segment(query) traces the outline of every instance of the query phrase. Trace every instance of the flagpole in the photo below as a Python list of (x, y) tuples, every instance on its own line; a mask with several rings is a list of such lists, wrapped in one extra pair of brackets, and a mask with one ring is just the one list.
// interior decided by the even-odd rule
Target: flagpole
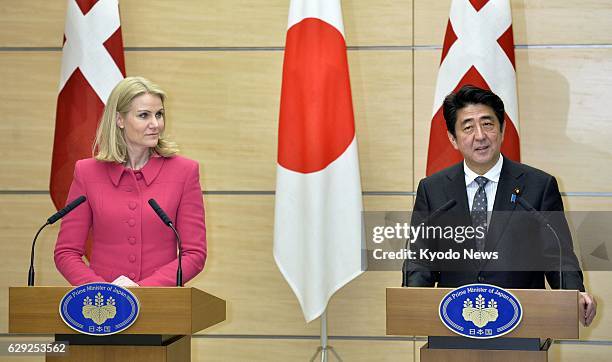
[(328, 345), (327, 317), (326, 308), (320, 317), (320, 346), (318, 347), (316, 352), (310, 361), (313, 362), (316, 360), (318, 355), (321, 354), (321, 362), (328, 362), (329, 353), (331, 352), (333, 354), (337, 361), (342, 362), (342, 360), (338, 354), (333, 347)]
[(326, 309), (325, 309), (320, 318), (320, 327), (321, 333), (320, 331), (321, 353), (321, 362), (328, 362), (328, 347), (327, 342), (328, 344), (327, 325), (327, 318)]

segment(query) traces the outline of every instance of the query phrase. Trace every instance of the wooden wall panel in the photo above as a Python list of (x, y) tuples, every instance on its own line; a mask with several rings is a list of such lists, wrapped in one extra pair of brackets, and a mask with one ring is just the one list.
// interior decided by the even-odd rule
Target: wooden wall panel
[(367, 196), (363, 198), (364, 206), (364, 210), (369, 211), (411, 211), (413, 206), (413, 196)]
[(272, 190), (275, 182), (276, 138), (282, 68), (282, 52), (130, 52), (127, 57), (126, 66), (129, 75), (141, 75), (152, 79), (166, 89), (169, 96), (168, 107), (168, 127), (185, 155), (200, 161), (203, 167), (202, 184), (206, 190)]
[[(228, 321), (211, 329), (206, 333), (233, 334), (318, 334), (318, 322), (305, 325), (298, 302), (277, 268), (272, 255), (273, 234), (273, 198), (268, 196), (210, 196), (206, 197), (209, 247), (210, 255), (215, 255), (208, 261), (204, 272), (194, 281), (194, 285), (228, 300)], [(368, 272), (338, 292), (330, 305), (330, 333), (342, 335), (384, 335), (384, 289), (386, 285), (397, 285), (402, 273), (398, 272)], [(365, 196), (366, 210), (371, 210), (370, 205), (382, 209), (385, 202), (391, 206), (404, 204), (404, 197)]]
[(565, 343), (554, 343), (549, 351), (549, 362), (556, 362), (578, 361), (601, 362), (606, 362), (610, 360), (610, 356), (612, 353), (612, 345), (608, 344), (587, 344)]
[[(287, 21), (288, 1), (268, 0), (254, 4), (238, 0), (219, 2), (192, 2), (180, 0), (169, 3), (156, 0), (147, 2), (147, 7), (140, 1), (121, 1), (122, 25), (125, 45), (130, 47), (175, 46), (219, 47), (230, 46), (283, 46)], [(515, 37), (516, 44), (610, 44), (608, 19), (612, 16), (612, 10), (606, 0), (579, 1), (575, 0), (529, 2), (523, 0), (512, 0)], [(364, 0), (344, 0), (343, 7), (348, 45), (411, 45), (412, 33), (412, 0), (397, 1), (387, 0), (374, 3)], [(18, 3), (6, 1), (0, 2), (0, 46), (41, 46), (46, 47), (61, 46), (66, 2), (37, 0)], [(448, 17), (450, 0), (432, 1), (414, 0), (414, 36), (416, 45), (441, 45)]]
[[(394, 362), (396, 361), (409, 362), (413, 361), (413, 341), (406, 341), (362, 340), (335, 340), (333, 339), (329, 341), (331, 346), (338, 352), (343, 361), (358, 362), (378, 361), (383, 362)], [(335, 360), (330, 357), (330, 361)]]
[[(170, 96), (169, 111), (176, 124), (170, 119), (170, 129), (187, 155), (199, 160), (204, 166), (203, 187), (208, 190), (272, 190), (275, 184), (276, 148), (282, 65), (282, 52), (209, 52), (183, 53), (179, 52), (145, 53), (135, 52), (128, 55), (127, 67), (130, 74), (140, 74), (154, 79), (168, 90)], [(380, 51), (352, 52), (348, 53), (361, 166), (363, 190), (411, 190), (411, 160), (405, 156), (411, 149), (410, 96), (411, 69), (409, 52), (386, 52)], [(381, 69), (380, 64), (388, 65)]]
[(64, 28), (64, 20), (66, 12), (66, 1), (58, 0), (54, 1), (36, 0), (21, 2), (6, 0), (0, 0), (0, 47), (58, 47), (62, 45)]
[[(283, 46), (285, 41), (289, 1), (271, 0), (255, 3), (237, 0), (197, 4), (184, 0), (170, 3), (155, 1), (146, 11), (142, 12), (142, 4), (133, 1), (122, 3), (126, 45), (131, 46)], [(350, 0), (343, 2), (343, 12), (345, 20), (345, 31), (348, 45), (409, 45), (411, 38), (411, 0), (394, 1), (390, 0), (379, 1), (375, 3), (365, 0)], [(142, 31), (150, 28), (150, 24), (161, 24), (165, 30), (161, 32)]]
[(355, 114), (356, 129), (359, 145), (359, 151), (362, 185), (363, 191), (412, 191), (413, 160), (409, 156), (412, 152), (412, 82), (412, 61), (410, 52), (406, 51), (387, 52), (383, 51), (349, 51), (349, 64), (351, 75), (351, 84)]
[[(169, 92), (168, 111), (168, 130), (179, 143), (184, 155), (199, 160), (203, 166), (202, 185), (206, 190), (273, 190), (275, 185), (276, 147), (282, 66), (282, 52), (127, 52), (127, 74), (147, 76), (158, 83)], [(355, 114), (361, 162), (362, 185), (364, 190), (393, 190), (410, 191), (412, 187), (412, 159), (405, 156), (411, 153), (411, 69), (409, 52), (349, 52)], [(0, 125), (0, 149), (9, 172), (0, 174), (0, 190), (43, 190), (48, 188), (59, 69), (59, 53), (0, 52), (0, 74), (9, 83), (0, 92), (7, 101), (0, 104), (0, 110), (10, 121)]]
[(413, 0), (379, 0), (375, 1), (367, 0), (342, 0), (342, 6), (344, 17), (345, 33), (348, 46), (407, 46), (412, 45), (412, 18)]
[[(176, 0), (171, 2), (159, 0), (144, 1), (122, 0), (120, 4), (124, 45), (128, 47), (277, 47), (285, 45), (289, 0), (269, 0), (254, 2), (241, 0), (205, 1)], [(360, 46), (375, 45), (411, 45), (412, 33), (412, 0), (385, 0), (373, 2), (366, 0), (344, 0), (343, 7), (347, 44)], [(11, 47), (35, 46), (42, 47), (59, 47), (62, 43), (66, 10), (66, 0), (53, 1), (35, 0), (24, 2), (14, 2), (2, 0), (0, 4), (0, 46)]]
[[(608, 0), (591, 0), (587, 1), (573, 0), (545, 1), (511, 0), (515, 44), (610, 44), (610, 24), (609, 20), (612, 16), (612, 9)], [(414, 7), (415, 20), (414, 29), (415, 45), (442, 45), (443, 40), (449, 15), (451, 0), (428, 1), (424, 0), (415, 0)]]
[[(193, 338), (192, 343), (192, 361), (196, 362), (223, 361), (266, 361), (309, 361), (314, 355), (319, 345), (319, 340), (281, 339), (211, 339)], [(339, 340), (333, 339), (328, 342), (343, 360), (352, 362), (369, 361), (404, 361), (409, 362), (413, 361), (413, 343), (408, 341), (360, 340)], [(331, 355), (328, 360), (336, 361), (335, 356)]]
[[(0, 310), (5, 312), (0, 314), (0, 333), (8, 333), (8, 286), (23, 286), (27, 285), (31, 245), (33, 237), (38, 229), (54, 211), (49, 195), (0, 195), (0, 244), (2, 248), (0, 255)], [(46, 228), (40, 235), (37, 241), (35, 259), (36, 285), (63, 285), (67, 284), (56, 270), (53, 259), (53, 251), (59, 227), (59, 222)]]
[(0, 156), (2, 160), (2, 171), (0, 175), (0, 190), (44, 190), (48, 188), (55, 119), (55, 112), (60, 70), (60, 53), (42, 52), (0, 52), (0, 78), (2, 82), (0, 89), (0, 113), (5, 121), (0, 122)]
[(550, 173), (558, 176), (561, 189), (567, 191), (612, 191), (612, 164), (611, 160), (612, 154), (609, 144), (612, 137), (611, 115), (602, 110), (602, 105), (607, 104), (612, 90), (607, 75), (612, 72), (612, 49), (553, 49), (549, 50), (519, 50), (517, 56), (521, 142), (524, 162), (542, 166)]
[[(610, 86), (607, 81), (607, 76), (612, 70), (612, 49), (520, 49), (516, 51), (518, 86), (522, 161), (547, 171), (557, 177), (562, 191), (612, 191), (612, 185), (608, 180), (612, 179), (611, 154), (609, 140), (612, 136), (612, 130), (609, 126), (610, 117), (602, 108), (610, 94)], [(415, 51), (415, 186), (425, 173), (426, 156), (440, 50)]]
[(309, 361), (316, 351), (318, 343), (318, 340), (282, 339), (212, 339), (192, 338), (192, 351), (191, 362), (215, 362), (238, 361)]
[[(268, 0), (255, 5), (238, 0), (206, 3), (202, 2), (195, 3), (184, 0), (174, 1), (171, 6), (161, 0), (149, 1), (145, 7), (141, 1), (122, 1), (121, 6), (122, 23), (125, 45), (130, 47), (179, 46), (221, 47), (226, 46), (283, 46), (287, 21), (288, 2), (280, 0)], [(516, 44), (606, 44), (610, 42), (608, 23), (612, 10), (606, 0), (579, 1), (575, 0), (528, 2), (521, 0), (512, 0)], [(366, 0), (352, 0), (343, 3), (347, 40), (349, 45), (411, 45), (412, 33), (412, 4), (410, 0), (394, 1), (388, 0), (372, 3)], [(0, 2), (0, 46), (61, 46), (66, 2), (62, 1), (51, 2), (40, 0), (17, 3), (6, 1)], [(450, 0), (432, 1), (416, 0), (414, 6), (415, 30), (415, 45), (441, 45), (448, 17)], [(565, 31), (568, 29), (580, 29), (580, 31)]]
[(607, 197), (603, 196), (597, 197), (586, 197), (563, 197), (563, 200), (565, 209), (573, 211), (612, 211), (612, 197)]
[(207, 236), (211, 258), (207, 262), (205, 270), (190, 284), (227, 300), (227, 321), (209, 329), (206, 333), (225, 334), (306, 334), (315, 335), (318, 330), (316, 324), (305, 325), (299, 305), (290, 288), (279, 272), (273, 259), (272, 250), (273, 241), (272, 237), (274, 208), (272, 196), (208, 196), (205, 201), (207, 206)]
[(387, 286), (401, 287), (402, 279), (401, 269), (396, 271), (370, 271), (363, 274), (340, 290), (332, 299), (328, 312), (329, 334), (334, 335), (381, 336), (386, 335), (385, 301), (386, 303), (385, 292)]

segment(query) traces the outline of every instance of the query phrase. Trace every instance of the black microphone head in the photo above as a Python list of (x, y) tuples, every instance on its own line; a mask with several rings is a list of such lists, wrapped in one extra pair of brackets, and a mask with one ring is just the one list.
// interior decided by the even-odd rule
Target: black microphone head
[(162, 221), (162, 222), (168, 226), (170, 226), (173, 224), (171, 220), (164, 211), (159, 205), (152, 197), (151, 199), (147, 200), (149, 204), (158, 216)]
[(160, 209), (160, 207), (156, 201), (156, 200), (152, 198), (148, 200), (149, 205), (155, 210)]
[(51, 225), (52, 224), (53, 224), (57, 221), (62, 218), (74, 209), (86, 201), (86, 197), (82, 195), (81, 195), (68, 204), (62, 209), (47, 219), (47, 223)]
[(80, 196), (74, 200), (71, 204), (75, 204), (75, 206), (79, 205), (84, 202), (86, 201), (86, 197), (83, 195)]
[(86, 201), (86, 197), (83, 195), (80, 196), (76, 198), (65, 206), (62, 210), (64, 210), (66, 213), (71, 211), (78, 206)]

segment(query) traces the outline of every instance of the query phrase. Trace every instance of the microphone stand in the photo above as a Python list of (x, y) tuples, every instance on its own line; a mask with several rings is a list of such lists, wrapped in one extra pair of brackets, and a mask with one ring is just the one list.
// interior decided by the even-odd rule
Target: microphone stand
[(44, 228), (50, 224), (51, 223), (47, 222), (39, 228), (33, 240), (32, 244), (30, 265), (28, 275), (28, 286), (34, 286), (35, 276), (34, 265), (35, 245), (36, 241), (39, 235)]
[(182, 245), (180, 237), (177, 231), (172, 223), (171, 222), (168, 226), (172, 229), (177, 239), (178, 253), (178, 259), (177, 257), (178, 264), (177, 268), (176, 285), (178, 287), (182, 287), (183, 285), (182, 263)]
[(516, 189), (511, 197), (511, 202), (517, 202), (525, 209), (535, 215), (535, 218), (549, 230), (551, 231), (555, 238), (558, 247), (559, 253), (559, 275), (560, 281), (559, 289), (563, 289), (563, 279), (562, 264), (563, 266), (562, 257), (563, 257), (561, 241), (556, 231), (552, 226), (546, 217), (543, 215), (525, 200), (520, 196), (520, 190)]
[(34, 286), (34, 282), (35, 276), (34, 266), (35, 244), (38, 237), (41, 232), (46, 226), (54, 224), (57, 221), (61, 219), (69, 213), (74, 209), (86, 201), (86, 197), (82, 195), (74, 200), (70, 203), (47, 219), (46, 223), (42, 226), (40, 228), (37, 232), (32, 243), (31, 256), (30, 265), (28, 275), (28, 286)]

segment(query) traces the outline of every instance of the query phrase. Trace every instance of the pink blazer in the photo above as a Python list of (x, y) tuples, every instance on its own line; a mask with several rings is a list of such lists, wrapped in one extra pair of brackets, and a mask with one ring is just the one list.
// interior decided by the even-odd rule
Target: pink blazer
[[(203, 198), (199, 181), (199, 166), (197, 162), (178, 156), (166, 158), (153, 156), (141, 170), (134, 171), (119, 164), (86, 159), (77, 162), (68, 197), (68, 202), (81, 195), (86, 195), (87, 201), (75, 209), (63, 219), (55, 248), (54, 257), (57, 268), (64, 277), (73, 285), (95, 282), (111, 282), (122, 274), (143, 286), (172, 286), (176, 284), (177, 252), (175, 236), (171, 229), (164, 225), (148, 204), (149, 199), (154, 198), (173, 221), (181, 237), (183, 250), (182, 263), (184, 283), (189, 281), (203, 269), (207, 253)], [(83, 257), (90, 228), (93, 238), (89, 266), (84, 262)]]

